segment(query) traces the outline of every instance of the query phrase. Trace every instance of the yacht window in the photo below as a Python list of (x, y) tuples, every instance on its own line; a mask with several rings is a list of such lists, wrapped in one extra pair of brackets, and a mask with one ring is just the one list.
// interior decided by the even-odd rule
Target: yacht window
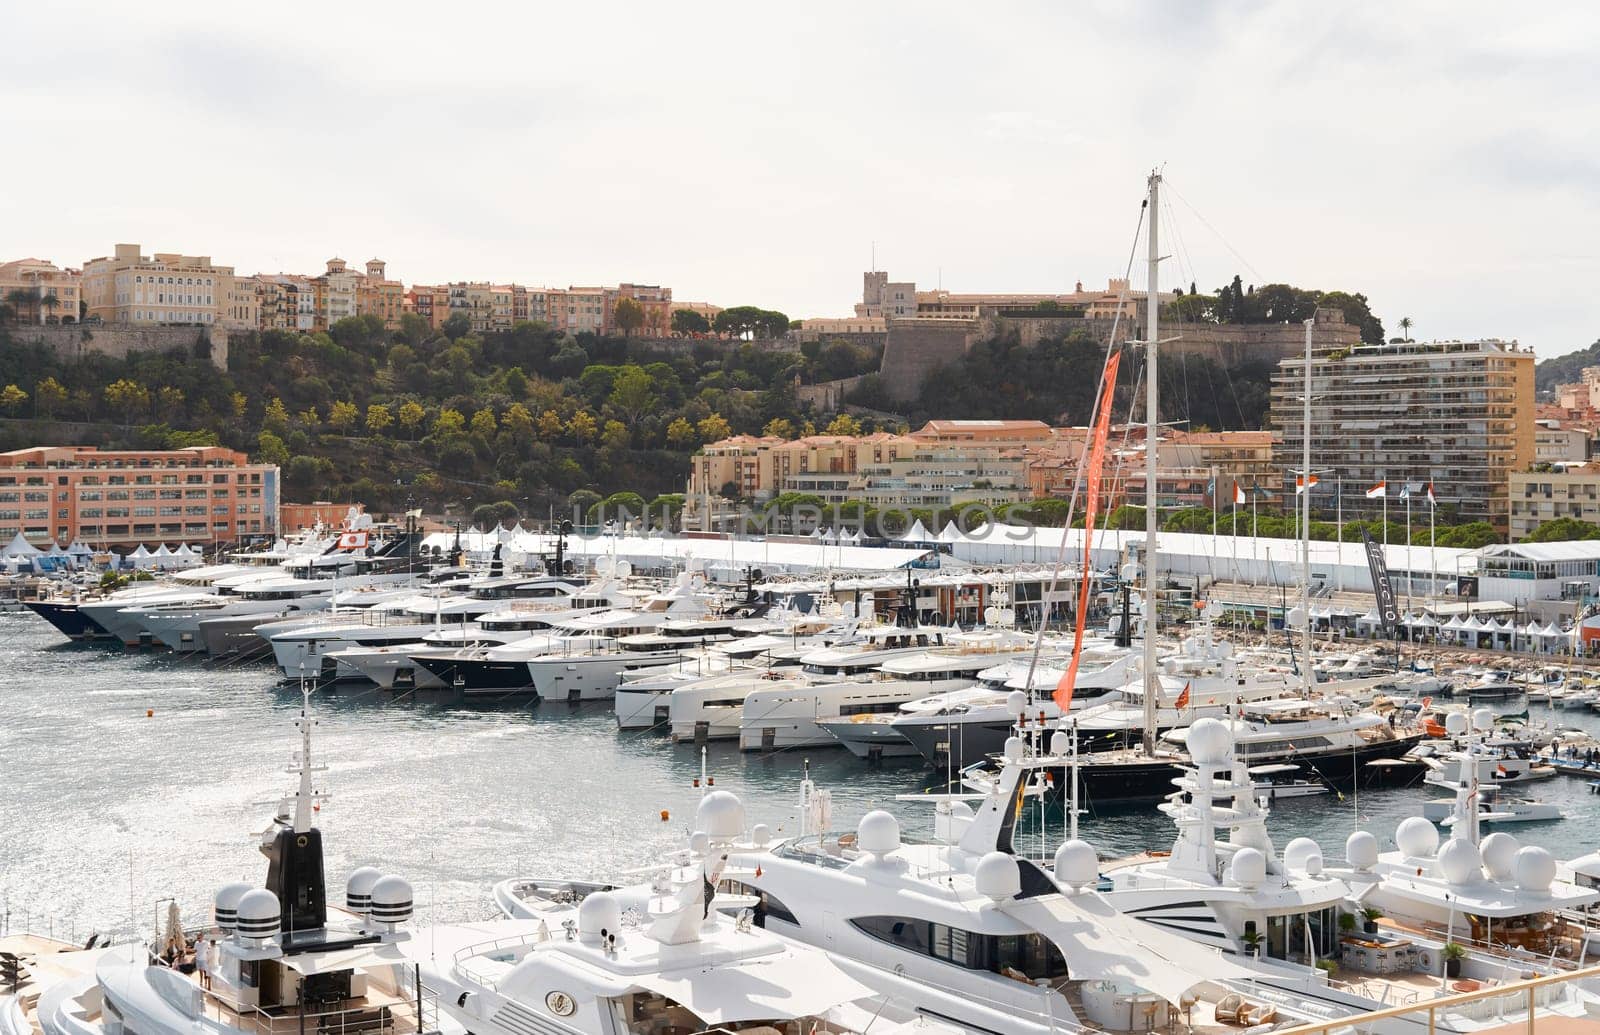
[(730, 879), (722, 882), (722, 890), (731, 894), (754, 896), (760, 900), (754, 911), (756, 925), (764, 927), (766, 919), (774, 918), (799, 927), (799, 921), (793, 912), (775, 896), (756, 887), (740, 881)]
[(929, 955), (929, 923), (908, 918), (880, 916), (850, 919), (850, 923), (869, 936), (914, 953)]
[(990, 935), (904, 917), (877, 916), (850, 919), (850, 923), (869, 936), (902, 949), (969, 969), (1034, 980), (1066, 977), (1069, 970), (1058, 948), (1044, 936), (1035, 932), (1013, 935)]

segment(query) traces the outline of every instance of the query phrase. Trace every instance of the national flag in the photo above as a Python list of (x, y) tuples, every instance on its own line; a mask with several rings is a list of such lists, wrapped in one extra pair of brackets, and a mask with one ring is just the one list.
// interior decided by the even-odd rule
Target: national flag
[(1188, 707), (1191, 696), (1191, 683), (1186, 683), (1184, 688), (1175, 702), (1175, 708), (1180, 711)]
[(423, 513), (422, 509), (418, 508), (417, 509), (409, 510), (405, 512), (404, 516), (413, 519), (419, 519), (422, 517)]
[(1437, 502), (1433, 486), (1431, 481), (1426, 483), (1425, 493), (1428, 503), (1432, 506), (1436, 506)]
[(1243, 488), (1236, 480), (1234, 483), (1233, 501), (1236, 505), (1246, 503), (1246, 496)]
[(1370, 499), (1386, 497), (1387, 493), (1386, 485), (1386, 481), (1380, 480), (1378, 483), (1366, 490), (1366, 498)]
[(361, 531), (348, 531), (341, 534), (338, 540), (338, 548), (342, 550), (357, 550), (367, 548), (369, 539), (369, 533), (364, 530)]
[(1497, 773), (1502, 776), (1508, 775), (1508, 771), (1504, 764), (1497, 764), (1496, 769)]
[(1312, 474), (1308, 476), (1301, 475), (1296, 477), (1296, 495), (1299, 495), (1311, 488), (1314, 488), (1319, 482), (1318, 475)]
[(1205, 495), (1213, 498), (1216, 496), (1217, 488), (1216, 477), (1209, 479), (1206, 486)]
[(1408, 500), (1411, 496), (1411, 488), (1410, 483), (1403, 483), (1398, 498), (1402, 500)]

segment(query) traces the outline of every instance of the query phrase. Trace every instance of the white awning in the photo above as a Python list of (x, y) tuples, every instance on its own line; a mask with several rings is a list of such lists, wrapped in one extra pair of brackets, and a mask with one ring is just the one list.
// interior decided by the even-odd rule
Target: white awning
[(810, 952), (803, 958), (791, 949), (742, 959), (711, 962), (685, 970), (670, 968), (671, 947), (661, 953), (665, 971), (645, 970), (633, 979), (640, 985), (680, 1003), (710, 1026), (748, 1021), (785, 1019), (820, 1014), (834, 1007), (868, 998), (874, 992), (817, 953)]
[(1193, 987), (1212, 981), (1251, 979), (1253, 973), (1211, 949), (1122, 913), (1099, 895), (1081, 894), (1072, 896), (1053, 895), (1003, 902), (1000, 909), (1046, 935), (1060, 948), (1076, 979), (1123, 981), (1153, 993), (1178, 1006)]

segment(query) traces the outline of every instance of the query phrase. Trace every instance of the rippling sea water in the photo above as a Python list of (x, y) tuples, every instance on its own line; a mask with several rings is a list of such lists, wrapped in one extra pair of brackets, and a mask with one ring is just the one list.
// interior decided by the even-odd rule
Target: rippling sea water
[[(175, 895), (187, 917), (203, 917), (219, 884), (265, 876), (256, 838), (294, 781), (286, 769), (299, 738), (292, 723), (301, 697), (263, 665), (215, 668), (177, 657), (73, 645), (32, 615), (0, 614), (0, 816), (0, 906), (12, 923), (83, 937), (91, 930), (150, 930), (158, 900)], [(420, 915), (442, 920), (489, 916), (489, 886), (505, 877), (538, 874), (613, 878), (683, 844), (697, 799), (700, 752), (657, 735), (619, 734), (609, 704), (471, 708), (343, 687), (313, 697), (323, 785), (333, 798), (321, 810), (331, 888), (352, 868), (369, 863), (412, 880)], [(835, 826), (845, 827), (876, 806), (896, 810), (911, 835), (931, 830), (931, 810), (895, 797), (927, 790), (940, 780), (917, 764), (895, 763), (872, 769), (838, 748), (749, 755), (723, 742), (710, 747), (706, 762), (717, 786), (742, 795), (750, 821), (793, 832), (799, 783), (807, 759), (815, 782), (833, 793)], [(1422, 789), (1288, 800), (1275, 806), (1272, 827), (1279, 846), (1301, 833), (1319, 840), (1330, 857), (1342, 856), (1343, 839), (1358, 826), (1385, 839), (1431, 792)], [(1531, 792), (1566, 809), (1565, 822), (1509, 825), (1515, 836), (1569, 858), (1600, 846), (1600, 801), (1579, 778), (1557, 777)], [(1169, 844), (1173, 833), (1166, 818), (1149, 809), (1085, 818), (1080, 833), (1107, 855)], [(1059, 816), (1031, 820), (1032, 842), (1053, 848), (1063, 837)], [(1600, 732), (1600, 715), (1561, 711), (1558, 721)]]

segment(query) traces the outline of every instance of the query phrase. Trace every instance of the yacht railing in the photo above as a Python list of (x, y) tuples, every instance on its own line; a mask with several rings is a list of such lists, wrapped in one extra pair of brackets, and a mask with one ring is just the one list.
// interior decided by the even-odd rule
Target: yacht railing
[[(1528, 1035), (1536, 1035), (1540, 1018), (1539, 1009), (1566, 1000), (1578, 982), (1600, 978), (1600, 965), (1580, 970), (1464, 990), (1458, 990), (1468, 982), (1457, 981), (1451, 986), (1456, 992), (1423, 1002), (1410, 1003), (1332, 1019), (1320, 1020), (1278, 1030), (1274, 1035), (1347, 1035), (1352, 1032), (1366, 1033), (1374, 1030), (1379, 1021), (1405, 1017), (1420, 1022), (1424, 1013), (1429, 1034), (1437, 1032), (1440, 1019), (1452, 1017), (1481, 1021), (1496, 1019), (1503, 1023), (1495, 1031), (1512, 1031), (1514, 1025), (1523, 1026)], [(1581, 1004), (1574, 1004), (1580, 1012), (1571, 1018), (1578, 1023), (1571, 1030), (1582, 1030), (1581, 1025), (1595, 1023)], [(1554, 1019), (1547, 1013), (1545, 1019)]]

